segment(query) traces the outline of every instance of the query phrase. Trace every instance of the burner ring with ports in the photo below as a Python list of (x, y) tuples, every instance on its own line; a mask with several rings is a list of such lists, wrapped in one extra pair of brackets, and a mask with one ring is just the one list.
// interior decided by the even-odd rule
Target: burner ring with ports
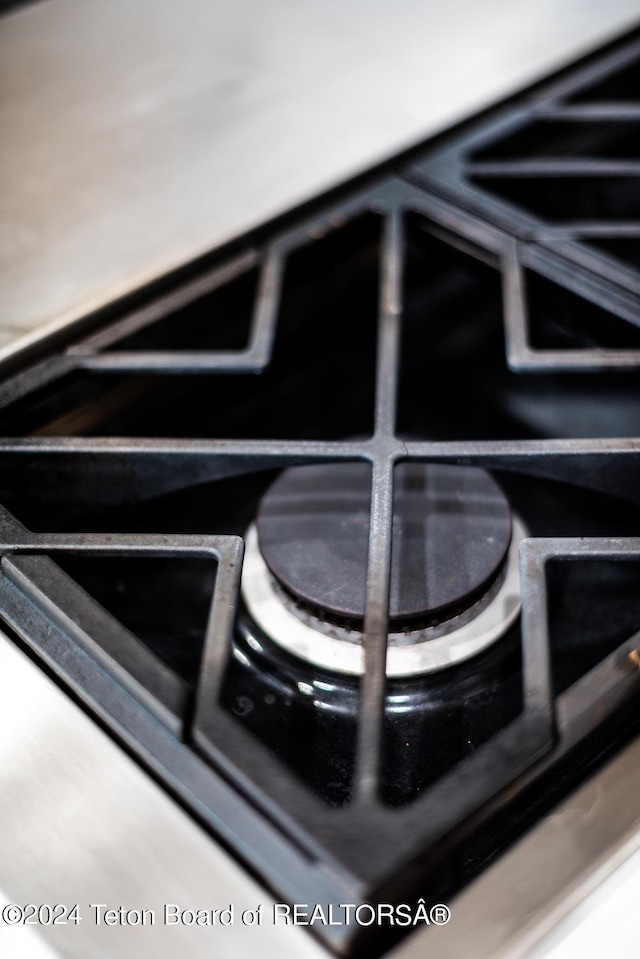
[[(434, 464), (406, 463), (396, 468), (393, 528), (393, 546), (387, 675), (403, 676), (438, 670), (473, 656), (503, 636), (520, 612), (518, 560), (518, 544), (526, 535), (521, 523), (512, 516), (505, 496), (490, 475), (481, 469)], [(366, 464), (356, 463), (294, 468), (284, 471), (263, 497), (257, 521), (247, 532), (242, 591), (250, 615), (269, 638), (298, 657), (330, 670), (356, 675), (363, 671), (362, 634), (366, 587), (370, 470)]]

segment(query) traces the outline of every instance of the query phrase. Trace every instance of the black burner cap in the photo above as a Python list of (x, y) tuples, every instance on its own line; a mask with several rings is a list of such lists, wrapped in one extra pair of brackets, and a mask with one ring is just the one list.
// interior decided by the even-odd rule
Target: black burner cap
[[(495, 578), (504, 562), (511, 538), (511, 512), (505, 496), (488, 472), (477, 468), (404, 462), (395, 469), (395, 481), (390, 619), (393, 626), (442, 619), (470, 605)], [(261, 500), (257, 521), (260, 550), (269, 569), (286, 592), (316, 615), (345, 619), (357, 627), (364, 619), (369, 525), (371, 470), (366, 463), (350, 463), (297, 467), (286, 470), (278, 477)]]

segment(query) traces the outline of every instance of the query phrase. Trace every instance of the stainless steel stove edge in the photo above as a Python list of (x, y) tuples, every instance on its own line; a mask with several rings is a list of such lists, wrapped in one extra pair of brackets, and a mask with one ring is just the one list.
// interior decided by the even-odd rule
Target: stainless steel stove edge
[[(268, 911), (274, 900), (71, 700), (6, 637), (0, 637), (0, 746), (5, 761), (0, 771), (0, 817), (4, 825), (0, 888), (16, 902), (80, 902), (86, 918), (79, 926), (48, 926), (39, 931), (56, 954), (67, 959), (91, 956), (95, 959), (164, 959), (179, 953), (187, 959), (214, 954), (221, 959), (258, 953), (266, 959), (284, 956), (318, 959), (329, 955), (304, 928), (274, 925), (221, 927), (111, 927), (94, 925), (89, 903), (160, 910), (166, 901), (189, 909), (234, 904), (236, 914), (263, 902)], [(640, 740), (636, 740), (566, 800), (450, 904), (453, 917), (447, 927), (430, 927), (411, 936), (389, 955), (395, 959), (463, 959), (519, 959), (526, 956), (548, 931), (623, 861), (640, 847)], [(25, 940), (24, 926), (3, 931), (13, 936), (17, 956)]]

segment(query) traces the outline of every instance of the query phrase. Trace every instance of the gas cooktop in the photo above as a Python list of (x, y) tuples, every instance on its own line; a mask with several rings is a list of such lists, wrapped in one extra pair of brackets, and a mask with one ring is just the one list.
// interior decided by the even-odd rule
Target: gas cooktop
[(564, 74), (336, 193), (257, 232), (45, 343), (39, 355), (7, 373), (0, 390), (2, 541), (0, 616), (6, 629), (184, 805), (282, 900), (315, 904), (324, 919), (347, 904), (369, 904), (376, 922), (313, 922), (310, 930), (339, 954), (377, 956), (409, 930), (380, 909), (446, 902), (639, 729), (640, 657), (640, 156), (640, 40), (633, 36)]

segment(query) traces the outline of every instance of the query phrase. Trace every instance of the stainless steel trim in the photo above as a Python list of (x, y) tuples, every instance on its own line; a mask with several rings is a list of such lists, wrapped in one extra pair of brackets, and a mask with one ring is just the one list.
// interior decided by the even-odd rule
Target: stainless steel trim
[(250, 229), (566, 63), (638, 21), (638, 0), (541, 0), (535, 5), (509, 0), (450, 0), (445, 4), (399, 0), (394, 5), (347, 0), (300, 4), (289, 0), (235, 4), (217, 0), (92, 0), (58, 0), (22, 8), (0, 20), (0, 86), (3, 91), (0, 223), (0, 359)]
[[(202, 959), (202, 955), (239, 959), (258, 955), (270, 959), (289, 955), (307, 959), (319, 959), (327, 954), (302, 927), (265, 925), (250, 927), (237, 922), (231, 927), (155, 926), (146, 928), (94, 925), (88, 907), (91, 902), (161, 910), (163, 903), (174, 902), (184, 908), (215, 908), (234, 904), (236, 912), (274, 900), (72, 701), (8, 639), (0, 634), (0, 821), (2, 825), (2, 855), (0, 859), (0, 887), (13, 903), (80, 903), (84, 919), (79, 925), (46, 926), (39, 931), (57, 955), (66, 959), (144, 959)], [(2, 929), (8, 956), (28, 955), (30, 927), (16, 926)]]
[[(206, 907), (235, 902), (237, 910), (273, 899), (178, 807), (103, 731), (6, 638), (0, 635), (0, 815), (3, 826), (3, 852), (0, 862), (0, 888), (16, 902), (101, 902), (158, 908), (165, 901)], [(391, 954), (389, 959), (518, 959), (526, 956), (553, 926), (640, 846), (640, 743), (638, 739), (562, 804), (452, 903), (452, 920), (446, 927), (430, 928), (412, 936)], [(205, 954), (219, 957), (286, 956), (319, 959), (328, 955), (303, 928), (265, 926), (228, 928), (156, 927), (145, 929), (95, 926), (86, 920), (77, 927), (51, 927), (40, 930), (47, 943), (64, 959), (165, 959), (178, 954), (195, 959)], [(17, 955), (29, 955), (23, 926), (7, 929), (2, 943), (15, 944)]]
[[(640, 847), (640, 743), (637, 739), (559, 806), (451, 903), (452, 919), (446, 927), (428, 928), (407, 941), (389, 955), (389, 959), (486, 959), (520, 959), (527, 956), (553, 927)], [(612, 950), (616, 956), (637, 955), (637, 920), (635, 916), (626, 922), (626, 932), (634, 938), (625, 945), (634, 948), (635, 952)], [(541, 959), (545, 951), (536, 951), (536, 959)], [(620, 923), (623, 930), (625, 917), (621, 914)]]

